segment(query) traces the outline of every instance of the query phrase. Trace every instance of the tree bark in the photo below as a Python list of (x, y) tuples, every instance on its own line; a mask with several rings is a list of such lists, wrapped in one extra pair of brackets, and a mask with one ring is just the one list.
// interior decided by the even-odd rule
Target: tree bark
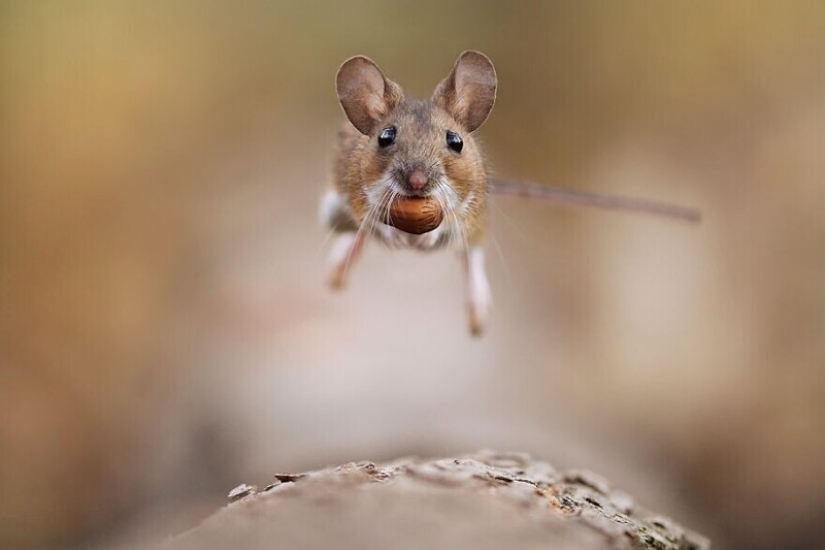
[(366, 462), (300, 474), (275, 474), (276, 481), (261, 491), (243, 484), (230, 493), (230, 504), (214, 514), (197, 527), (162, 544), (163, 550), (243, 548), (317, 549), (411, 548), (487, 549), (514, 548), (591, 549), (708, 549), (709, 541), (666, 518), (639, 508), (627, 494), (612, 489), (605, 480), (588, 471), (561, 472), (524, 454), (484, 451), (468, 456), (435, 460), (406, 458), (382, 465)]

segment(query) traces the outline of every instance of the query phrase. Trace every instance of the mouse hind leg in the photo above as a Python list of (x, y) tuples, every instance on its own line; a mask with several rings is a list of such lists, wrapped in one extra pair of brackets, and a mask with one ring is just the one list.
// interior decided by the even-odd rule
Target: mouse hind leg
[(484, 261), (484, 251), (481, 245), (475, 244), (469, 246), (463, 253), (467, 291), (467, 302), (470, 332), (474, 336), (482, 336), (488, 322), (492, 298), (490, 287), (487, 277)]

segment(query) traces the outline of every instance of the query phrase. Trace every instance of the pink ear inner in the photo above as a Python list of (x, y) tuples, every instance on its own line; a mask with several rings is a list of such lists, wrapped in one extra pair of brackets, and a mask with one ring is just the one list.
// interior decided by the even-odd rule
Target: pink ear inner
[(484, 123), (492, 110), (495, 100), (497, 85), (497, 78), (492, 62), (483, 54), (473, 51), (466, 51), (459, 56), (450, 74), (441, 83), (437, 88), (434, 97), (435, 101), (449, 112), (470, 131), (474, 131)]
[(348, 60), (340, 67), (336, 79), (336, 83), (338, 98), (350, 122), (363, 134), (368, 135), (373, 131), (377, 122), (387, 115), (389, 111), (401, 98), (400, 89), (385, 77), (378, 66), (368, 58), (361, 56), (357, 56)]

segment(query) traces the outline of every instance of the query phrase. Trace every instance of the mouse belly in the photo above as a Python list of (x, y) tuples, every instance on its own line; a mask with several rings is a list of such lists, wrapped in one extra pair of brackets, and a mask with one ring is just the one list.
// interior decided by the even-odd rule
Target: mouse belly
[(398, 249), (405, 248), (424, 251), (440, 249), (446, 245), (449, 240), (449, 232), (446, 227), (447, 223), (443, 222), (440, 225), (431, 231), (421, 234), (413, 234), (405, 232), (392, 226), (381, 223), (376, 224), (373, 228), (373, 235), (380, 241), (390, 248)]

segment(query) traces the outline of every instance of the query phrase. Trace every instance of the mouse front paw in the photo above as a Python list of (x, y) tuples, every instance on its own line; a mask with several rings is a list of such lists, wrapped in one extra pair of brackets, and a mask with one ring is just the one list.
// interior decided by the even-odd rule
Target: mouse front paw
[(360, 255), (364, 242), (364, 236), (356, 232), (345, 232), (335, 236), (329, 252), (327, 264), (327, 282), (330, 287), (335, 290), (341, 290), (346, 284), (349, 272), (351, 268)]

